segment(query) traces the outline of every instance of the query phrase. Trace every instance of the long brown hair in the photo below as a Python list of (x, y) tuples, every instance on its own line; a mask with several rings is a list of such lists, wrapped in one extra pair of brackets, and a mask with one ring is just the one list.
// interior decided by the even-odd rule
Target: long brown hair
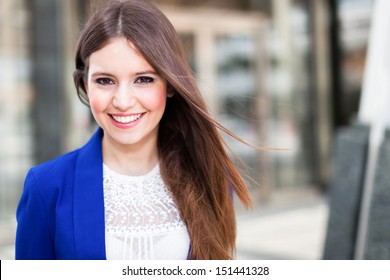
[(218, 131), (220, 129), (234, 137), (234, 135), (219, 124), (211, 117), (196, 84), (194, 76), (185, 58), (181, 43), (174, 28), (165, 15), (152, 5), (144, 1), (131, 0), (129, 1), (112, 1), (93, 13), (86, 24), (79, 39), (75, 61), (74, 81), (80, 100), (88, 106), (88, 97), (85, 90), (84, 83), (88, 73), (88, 58), (94, 52), (105, 46), (111, 38), (121, 36), (131, 41), (161, 76), (167, 80), (168, 89), (174, 93), (173, 98), (168, 98), (165, 112), (159, 124), (158, 146), (162, 177), (172, 193), (188, 229), (191, 241), (190, 258), (195, 259), (232, 259), (235, 252), (236, 225), (231, 193), (235, 192), (243, 204), (248, 207), (251, 203), (247, 187), (237, 168), (227, 154), (224, 143)]

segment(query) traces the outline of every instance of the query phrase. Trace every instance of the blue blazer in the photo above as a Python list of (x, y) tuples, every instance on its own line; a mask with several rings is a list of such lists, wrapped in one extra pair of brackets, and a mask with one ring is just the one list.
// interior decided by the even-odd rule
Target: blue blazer
[(102, 140), (103, 132), (100, 128), (85, 145), (81, 148), (33, 168), (28, 173), (25, 180), (24, 190), (17, 209), (17, 218), (18, 224), (16, 238), (16, 259), (106, 259), (105, 244), (105, 232), (102, 161)]

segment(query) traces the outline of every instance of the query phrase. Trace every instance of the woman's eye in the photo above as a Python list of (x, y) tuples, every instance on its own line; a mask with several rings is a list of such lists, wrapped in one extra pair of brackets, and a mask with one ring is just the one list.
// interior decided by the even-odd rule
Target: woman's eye
[(101, 85), (109, 85), (114, 84), (114, 81), (112, 79), (108, 78), (98, 78), (97, 80), (96, 78), (96, 83), (100, 84)]
[(146, 84), (152, 83), (154, 80), (154, 78), (145, 76), (141, 76), (143, 77), (138, 77), (135, 82), (135, 83)]

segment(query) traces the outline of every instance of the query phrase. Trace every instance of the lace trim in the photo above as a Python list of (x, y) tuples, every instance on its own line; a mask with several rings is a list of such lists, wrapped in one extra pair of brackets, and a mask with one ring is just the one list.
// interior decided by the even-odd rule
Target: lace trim
[(162, 179), (158, 164), (148, 174), (141, 176), (128, 176), (117, 173), (104, 164), (103, 166), (104, 194), (106, 232), (114, 236), (128, 236), (144, 234), (156, 234), (179, 230), (186, 227), (174, 202), (171, 193), (165, 185)]
[(186, 229), (183, 228), (177, 231), (155, 235), (129, 236), (118, 237), (107, 234), (106, 239), (107, 249), (106, 253), (108, 259), (123, 259), (136, 260), (159, 259), (185, 259), (188, 257), (189, 243), (190, 243), (188, 234)]

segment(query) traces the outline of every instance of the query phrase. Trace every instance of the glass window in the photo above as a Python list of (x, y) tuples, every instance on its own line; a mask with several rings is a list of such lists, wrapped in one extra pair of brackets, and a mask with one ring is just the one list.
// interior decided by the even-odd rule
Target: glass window
[[(259, 92), (256, 80), (257, 75), (256, 70), (256, 49), (255, 40), (249, 35), (234, 34), (230, 35), (219, 35), (215, 38), (217, 79), (216, 80), (216, 92), (218, 100), (218, 117), (220, 122), (227, 128), (245, 140), (253, 144), (259, 145), (261, 122), (259, 118)], [(252, 148), (235, 140), (230, 137), (224, 139), (237, 155), (249, 165), (254, 173), (249, 175), (255, 179), (255, 175), (260, 171), (259, 153)]]
[(356, 117), (359, 107), (360, 98), (364, 73), (368, 40), (369, 33), (371, 22), (372, 0), (338, 0), (340, 31), (341, 67), (342, 71), (341, 78), (341, 86), (342, 98), (340, 99), (342, 111), (339, 122), (344, 125), (350, 124)]

